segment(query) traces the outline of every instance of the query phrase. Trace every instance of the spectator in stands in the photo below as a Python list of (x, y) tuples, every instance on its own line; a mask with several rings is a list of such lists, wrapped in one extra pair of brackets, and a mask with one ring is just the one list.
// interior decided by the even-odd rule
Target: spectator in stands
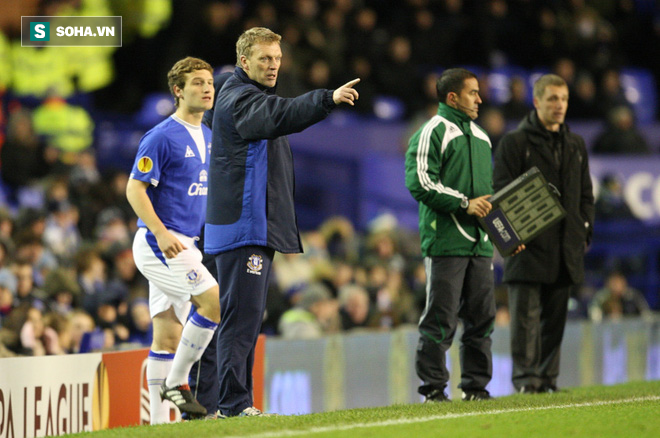
[(307, 91), (316, 89), (329, 87), (331, 82), (331, 72), (329, 64), (324, 59), (315, 59), (309, 66), (306, 72), (306, 79)]
[(428, 402), (442, 402), (448, 400), (445, 390), (449, 377), (445, 355), (451, 345), (460, 318), (464, 324), (461, 351), (461, 385), (464, 400), (481, 400), (491, 398), (485, 386), (490, 382), (492, 372), (491, 333), (495, 316), (492, 263), (493, 248), (476, 219), (484, 216), (492, 209), (488, 199), (492, 193), (491, 145), (486, 133), (474, 123), (481, 103), (479, 83), (476, 74), (461, 68), (453, 68), (444, 71), (437, 82), (438, 112), (411, 137), (406, 155), (406, 186), (420, 205), (419, 220), (422, 253), (427, 271), (427, 298), (425, 310), (419, 324), (419, 344), (416, 356), (416, 370), (422, 382), (418, 389)]
[[(35, 134), (30, 113), (28, 109), (17, 109), (10, 114), (7, 124), (7, 132), (5, 142), (1, 149), (0, 160), (2, 164), (1, 173), (3, 181), (14, 191), (22, 187), (35, 184), (42, 178), (49, 174), (57, 160), (58, 154), (57, 150), (50, 147)], [(17, 198), (13, 198), (11, 202), (17, 202)]]
[(70, 320), (65, 316), (59, 313), (49, 312), (44, 317), (43, 321), (45, 326), (44, 331), (46, 339), (46, 346), (47, 354), (54, 354), (59, 355), (69, 353), (69, 349), (71, 344), (71, 337), (72, 333)]
[(44, 290), (49, 297), (48, 306), (52, 313), (56, 313), (67, 317), (73, 310), (79, 306), (80, 287), (75, 278), (75, 272), (66, 268), (60, 267), (51, 271), (46, 278)]
[[(13, 243), (10, 238), (0, 236), (0, 278), (6, 274), (12, 276), (11, 271), (9, 267), (13, 258), (14, 247)], [(15, 290), (15, 283), (13, 288)]]
[(368, 292), (361, 286), (354, 284), (348, 284), (339, 289), (339, 312), (341, 323), (341, 328), (345, 331), (362, 328), (370, 328), (371, 324), (370, 317), (372, 313), (370, 303)]
[(44, 279), (51, 270), (55, 269), (58, 265), (57, 259), (53, 254), (44, 244), (42, 238), (29, 230), (25, 230), (18, 233), (15, 239), (16, 244), (15, 259), (21, 259), (31, 264), (33, 268), (33, 277), (35, 285), (38, 287), (44, 286)]
[(125, 297), (130, 300), (140, 297), (144, 298), (148, 298), (148, 282), (136, 267), (134, 260), (132, 247), (128, 244), (121, 242), (117, 242), (110, 247), (104, 254), (110, 268), (110, 274), (108, 280), (108, 288), (111, 293)]
[(415, 323), (419, 321), (419, 314), (416, 310), (413, 297), (409, 290), (405, 287), (402, 272), (391, 268), (387, 269), (384, 265), (378, 265), (378, 271), (372, 270), (372, 273), (381, 271), (383, 276), (383, 284), (375, 289), (374, 293), (373, 306), (375, 311), (373, 321), (375, 326), (381, 329), (390, 329), (405, 323)]
[(574, 285), (571, 289), (571, 293), (569, 298), (567, 318), (569, 319), (585, 319), (589, 318), (589, 305), (591, 302), (596, 291), (590, 284), (583, 284), (581, 285)]
[(11, 267), (13, 273), (17, 281), (16, 286), (16, 301), (18, 305), (25, 303), (41, 310), (46, 310), (48, 301), (46, 293), (35, 285), (35, 277), (33, 265), (27, 258), (17, 258), (13, 263)]
[(612, 108), (608, 115), (608, 127), (596, 138), (591, 152), (599, 154), (649, 155), (651, 151), (645, 139), (636, 127), (632, 109), (628, 105), (623, 105)]
[[(335, 216), (327, 219), (320, 225), (319, 232), (325, 241), (327, 249), (328, 257), (333, 260), (342, 261), (349, 263), (354, 263), (358, 261), (359, 257), (359, 251), (360, 237), (356, 232), (352, 223), (345, 217), (339, 216)], [(362, 101), (362, 91), (360, 99)]]
[(575, 84), (577, 76), (577, 69), (576, 64), (574, 60), (568, 57), (563, 57), (558, 59), (557, 59), (553, 66), (553, 73), (560, 77), (565, 81), (569, 89), (569, 93), (572, 97), (574, 94)]
[[(339, 7), (335, 6), (327, 9), (322, 15), (321, 31), (323, 34), (324, 43), (322, 47), (322, 58), (326, 60), (330, 67), (332, 77), (338, 77), (343, 74), (345, 67), (345, 55), (347, 47), (348, 35), (348, 31), (346, 28), (346, 15)], [(367, 80), (362, 76), (353, 74), (349, 79), (355, 77), (362, 77), (363, 83)], [(364, 98), (363, 93), (363, 89), (361, 86), (361, 98), (358, 103)], [(262, 26), (270, 28), (267, 24), (262, 24)]]
[(95, 316), (106, 289), (107, 277), (107, 267), (105, 262), (96, 248), (82, 248), (76, 255), (76, 272), (77, 278), (81, 291), (81, 307), (89, 314)]
[(623, 185), (619, 177), (615, 174), (607, 174), (602, 179), (598, 196), (595, 203), (595, 217), (597, 221), (622, 220), (636, 219), (630, 208), (624, 196)]
[[(503, 115), (506, 120), (513, 120), (517, 121), (523, 118), (531, 110), (530, 106), (527, 102), (527, 85), (525, 79), (520, 76), (515, 76), (511, 78), (509, 87), (510, 93), (509, 99), (502, 107), (502, 111)], [(493, 141), (493, 144), (497, 144), (497, 141)]]
[(144, 347), (148, 347), (151, 345), (153, 338), (153, 325), (150, 317), (148, 300), (144, 298), (136, 298), (130, 305), (130, 314), (131, 318), (130, 335), (128, 342), (137, 343)]
[(338, 305), (337, 300), (333, 299), (327, 287), (319, 283), (313, 283), (300, 292), (301, 295), (295, 307), (283, 313), (279, 322), (279, 331), (282, 337), (286, 339), (312, 339), (320, 337), (325, 334), (335, 332), (339, 329), (338, 312)]
[(482, 111), (481, 124), (484, 129), (487, 133), (493, 145), (496, 146), (501, 138), (506, 132), (506, 120), (504, 116), (503, 111), (496, 107), (491, 107)]
[(87, 149), (92, 145), (94, 127), (94, 123), (88, 112), (80, 106), (68, 104), (59, 94), (51, 92), (45, 101), (34, 110), (33, 119), (35, 132), (46, 140), (48, 145), (58, 149), (60, 153), (59, 160), (67, 168), (74, 165), (78, 159), (78, 153)]
[(71, 353), (79, 353), (81, 342), (84, 334), (93, 331), (95, 328), (94, 320), (88, 313), (81, 309), (75, 309), (69, 316), (71, 331), (71, 343), (68, 349)]
[(612, 109), (622, 106), (631, 106), (627, 99), (621, 83), (620, 73), (618, 69), (610, 68), (603, 73), (600, 80), (600, 85), (597, 92), (598, 96), (599, 106), (602, 118), (607, 118), (609, 115)]
[(439, 42), (448, 31), (440, 26), (439, 21), (428, 7), (418, 7), (414, 13), (411, 27), (415, 29), (411, 36), (412, 52), (414, 63), (429, 68), (433, 68), (439, 65), (445, 60), (441, 58), (444, 48)]
[[(115, 188), (114, 184), (101, 180), (100, 174), (96, 166), (96, 160), (94, 154), (90, 151), (84, 151), (79, 154), (78, 163), (71, 169), (69, 180), (70, 199), (73, 204), (77, 206), (79, 213), (79, 219), (78, 226), (81, 236), (86, 240), (94, 238), (94, 229), (99, 212), (106, 207), (108, 197), (115, 193)], [(114, 195), (111, 199), (122, 205)], [(113, 190), (108, 190), (109, 186)]]
[(126, 245), (130, 243), (131, 235), (129, 228), (123, 213), (118, 207), (111, 206), (102, 210), (97, 217), (95, 231), (95, 235), (99, 245), (104, 251), (117, 244)]
[(519, 254), (505, 258), (503, 281), (508, 284), (509, 302), (511, 317), (511, 347), (513, 362), (513, 384), (518, 392), (557, 392), (560, 350), (567, 316), (567, 309), (571, 286), (584, 281), (584, 253), (591, 239), (594, 219), (594, 201), (585, 141), (579, 136), (569, 131), (565, 121), (569, 98), (569, 89), (565, 80), (554, 74), (542, 75), (535, 83), (533, 93), (535, 110), (529, 113), (516, 130), (505, 135), (496, 149), (494, 165), (494, 190), (501, 189), (534, 166), (538, 167), (548, 181), (559, 189), (561, 204), (568, 213), (565, 219), (544, 232), (526, 245), (527, 249)]
[(574, 93), (571, 97), (571, 102), (570, 113), (567, 114), (567, 118), (581, 120), (596, 120), (602, 118), (602, 113), (599, 107), (600, 103), (597, 96), (597, 88), (592, 75), (586, 72), (580, 72), (577, 76)]
[(597, 292), (593, 298), (589, 307), (589, 315), (592, 321), (600, 321), (604, 319), (619, 319), (625, 316), (633, 316), (650, 317), (652, 313), (644, 296), (640, 291), (629, 286), (626, 277), (621, 271), (615, 270), (608, 275), (604, 287)]
[(9, 252), (13, 252), (13, 242), (11, 242), (11, 237), (13, 233), (14, 229), (14, 220), (10, 212), (4, 207), (0, 207), (0, 241), (4, 241)]
[[(126, 196), (139, 219), (133, 245), (133, 254), (137, 267), (149, 281), (150, 312), (154, 323), (153, 339), (147, 363), (147, 374), (151, 403), (151, 424), (169, 422), (169, 411), (164, 400), (171, 400), (182, 413), (195, 417), (206, 416), (207, 410), (194, 397), (187, 382), (192, 365), (199, 360), (214, 335), (220, 319), (220, 306), (217, 281), (202, 262), (203, 255), (195, 243), (201, 233), (206, 213), (207, 181), (210, 161), (211, 131), (202, 121), (205, 112), (213, 107), (214, 91), (213, 68), (200, 58), (187, 57), (176, 62), (167, 75), (168, 87), (174, 98), (176, 109), (175, 113), (151, 129), (141, 140), (126, 189)], [(195, 310), (190, 312), (191, 304), (195, 304)]]
[(375, 65), (376, 71), (376, 78), (383, 88), (386, 94), (396, 97), (404, 106), (404, 117), (409, 118), (418, 110), (424, 106), (421, 85), (421, 77), (419, 77), (417, 70), (411, 61), (412, 53), (410, 40), (406, 36), (398, 35), (391, 39), (388, 45), (387, 56)]
[(62, 262), (70, 261), (71, 257), (78, 249), (82, 242), (81, 236), (77, 226), (79, 216), (78, 209), (71, 203), (67, 199), (63, 200), (52, 201), (49, 206), (49, 215), (47, 219), (43, 238), (46, 245), (58, 259)]
[(11, 312), (14, 306), (14, 299), (16, 284), (16, 280), (11, 272), (0, 273), (0, 328), (3, 324), (3, 321)]
[(372, 8), (364, 7), (354, 11), (352, 24), (347, 27), (348, 31), (348, 56), (365, 56), (373, 66), (385, 56), (388, 39), (388, 31), (380, 25), (377, 12)]
[[(251, 370), (254, 350), (263, 319), (270, 274), (275, 251), (286, 253), (302, 252), (293, 199), (293, 164), (287, 135), (304, 129), (322, 120), (341, 103), (352, 105), (359, 93), (353, 88), (360, 80), (354, 80), (334, 90), (318, 89), (292, 99), (280, 98), (274, 94), (282, 56), (280, 44), (281, 36), (265, 28), (250, 28), (242, 34), (237, 43), (237, 66), (217, 97), (213, 118), (213, 145), (210, 159), (208, 204), (205, 231), (205, 252), (215, 256), (220, 284), (221, 305), (225, 316), (220, 324), (217, 343), (220, 396), (218, 404), (221, 414), (231, 416), (260, 416), (263, 412), (253, 407)], [(235, 196), (249, 186), (251, 196)], [(247, 160), (234, 160), (235, 156), (247, 156)], [(258, 153), (247, 154), (248, 150)]]
[(563, 27), (558, 19), (556, 10), (548, 5), (541, 5), (537, 13), (538, 26), (532, 31), (536, 33), (530, 34), (531, 40), (537, 42), (536, 49), (531, 52), (532, 60), (531, 65), (550, 65), (562, 56), (568, 53), (567, 38)]
[(41, 239), (45, 230), (46, 220), (46, 213), (44, 209), (30, 207), (19, 210), (16, 218), (13, 237), (17, 244), (22, 236), (31, 235), (39, 239)]
[(59, 345), (58, 334), (51, 328), (47, 328), (44, 323), (44, 317), (42, 311), (26, 302), (17, 306), (6, 319), (0, 337), (7, 347), (15, 353), (27, 356), (42, 356), (48, 354), (62, 354), (62, 350)]

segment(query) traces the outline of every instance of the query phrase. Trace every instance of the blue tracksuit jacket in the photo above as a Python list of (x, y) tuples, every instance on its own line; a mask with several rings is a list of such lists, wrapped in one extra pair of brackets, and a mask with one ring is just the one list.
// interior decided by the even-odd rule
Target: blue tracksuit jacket
[(240, 67), (236, 67), (234, 74), (224, 83), (217, 97), (213, 117), (213, 130), (205, 236), (205, 253), (217, 254), (248, 245), (266, 246), (282, 253), (297, 253), (302, 251), (294, 205), (294, 174), (292, 153), (286, 135), (298, 132), (325, 118), (336, 106), (332, 98), (333, 91), (321, 89), (312, 91), (295, 98), (282, 98), (275, 95), (273, 88), (267, 88), (249, 79), (247, 75)]

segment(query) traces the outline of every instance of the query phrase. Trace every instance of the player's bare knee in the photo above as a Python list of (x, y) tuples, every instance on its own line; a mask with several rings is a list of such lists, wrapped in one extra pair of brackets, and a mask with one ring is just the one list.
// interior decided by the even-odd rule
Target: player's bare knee
[(220, 322), (221, 315), (219, 299), (219, 290), (218, 286), (216, 286), (193, 298), (193, 302), (197, 308), (197, 313), (206, 318), (216, 323)]

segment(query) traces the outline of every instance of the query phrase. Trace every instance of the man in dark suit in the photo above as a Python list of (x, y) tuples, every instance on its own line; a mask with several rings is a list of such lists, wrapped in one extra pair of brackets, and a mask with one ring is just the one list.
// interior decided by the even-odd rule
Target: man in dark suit
[(549, 73), (541, 77), (534, 85), (533, 100), (535, 109), (524, 118), (517, 129), (505, 135), (496, 150), (494, 170), (494, 190), (499, 190), (534, 166), (538, 167), (548, 181), (559, 189), (561, 202), (567, 213), (566, 217), (526, 245), (525, 251), (505, 259), (504, 280), (508, 285), (511, 320), (511, 347), (513, 362), (512, 380), (517, 391), (528, 393), (557, 391), (557, 379), (559, 372), (560, 348), (567, 316), (567, 307), (571, 286), (580, 284), (584, 277), (584, 252), (590, 242), (594, 218), (594, 202), (585, 141), (578, 135), (570, 132), (564, 121), (568, 107), (568, 86), (562, 78)]

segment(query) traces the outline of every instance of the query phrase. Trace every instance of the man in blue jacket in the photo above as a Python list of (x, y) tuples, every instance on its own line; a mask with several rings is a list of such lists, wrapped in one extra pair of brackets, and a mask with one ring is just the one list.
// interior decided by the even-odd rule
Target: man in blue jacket
[(302, 250), (294, 207), (294, 179), (292, 155), (286, 135), (298, 132), (324, 119), (340, 103), (354, 104), (359, 95), (353, 87), (360, 79), (354, 80), (334, 90), (318, 89), (292, 99), (280, 98), (274, 94), (282, 56), (280, 45), (281, 36), (268, 29), (256, 27), (245, 31), (236, 42), (237, 66), (233, 75), (224, 84), (217, 98), (213, 119), (213, 133), (204, 252), (215, 255), (220, 289), (220, 303), (224, 317), (218, 331), (217, 347), (219, 391), (219, 414), (227, 416), (256, 416), (264, 414), (253, 406), (252, 391), (252, 370), (255, 346), (262, 322), (272, 261), (275, 251), (299, 254)]

